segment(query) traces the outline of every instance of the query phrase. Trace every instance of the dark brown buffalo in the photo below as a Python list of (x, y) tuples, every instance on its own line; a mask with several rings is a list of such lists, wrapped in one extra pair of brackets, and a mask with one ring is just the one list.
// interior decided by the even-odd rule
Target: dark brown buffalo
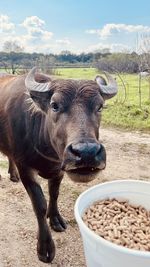
[[(91, 180), (95, 177), (95, 173), (105, 168), (106, 162), (106, 154), (104, 146), (98, 141), (101, 110), (103, 106), (104, 100), (113, 97), (117, 92), (117, 88), (116, 81), (107, 73), (108, 85), (103, 77), (97, 76), (95, 81), (89, 80), (51, 80), (48, 76), (40, 74), (36, 74), (36, 68), (34, 68), (25, 76), (16, 76), (8, 75), (0, 78), (0, 151), (9, 157), (9, 171), (12, 179), (18, 179), (17, 169), (21, 180), (31, 199), (38, 223), (38, 236), (37, 251), (39, 259), (44, 262), (51, 262), (55, 254), (55, 247), (47, 222), (47, 217), (49, 217), (51, 227), (56, 231), (63, 231), (67, 228), (66, 223), (59, 213), (57, 205), (57, 200), (59, 192), (59, 187), (62, 180), (64, 171), (76, 182), (87, 182)], [(35, 178), (37, 174), (44, 178), (48, 179), (50, 201), (48, 207), (40, 185), (37, 183)]]

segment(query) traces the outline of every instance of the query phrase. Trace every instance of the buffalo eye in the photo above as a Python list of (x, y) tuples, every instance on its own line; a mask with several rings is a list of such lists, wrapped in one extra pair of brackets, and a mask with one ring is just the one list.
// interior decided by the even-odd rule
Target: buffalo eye
[(103, 108), (103, 106), (102, 105), (98, 106), (97, 111), (97, 112), (101, 112)]
[(54, 112), (58, 112), (59, 111), (59, 107), (58, 103), (54, 102), (52, 102), (51, 101), (50, 106)]

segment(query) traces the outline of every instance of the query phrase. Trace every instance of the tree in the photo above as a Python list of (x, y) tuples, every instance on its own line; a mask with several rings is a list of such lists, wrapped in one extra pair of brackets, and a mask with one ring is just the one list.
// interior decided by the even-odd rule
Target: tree
[(107, 57), (102, 57), (97, 61), (96, 66), (99, 70), (114, 72), (125, 73), (134, 73), (138, 72), (138, 63), (137, 58), (138, 56), (134, 54), (122, 53), (115, 53), (113, 54), (105, 56)]
[[(15, 54), (23, 52), (24, 48), (23, 50), (23, 47), (19, 46), (19, 44), (15, 41), (6, 41), (3, 46), (3, 51), (10, 54), (11, 55), (10, 58), (9, 65), (8, 67), (12, 74), (15, 74), (16, 72), (17, 67), (16, 64), (15, 65), (17, 55)], [(4, 66), (7, 71), (7, 67), (5, 63), (4, 62)]]
[(17, 53), (25, 51), (24, 50), (24, 48), (19, 45), (16, 41), (6, 41), (3, 46), (3, 51), (5, 52), (9, 52), (7, 53), (13, 52)]
[(38, 58), (36, 64), (37, 65), (41, 68), (42, 72), (52, 75), (56, 74), (55, 73), (54, 66), (55, 61), (55, 57), (52, 55), (45, 55), (41, 54)]
[(150, 99), (150, 34), (142, 34), (138, 36), (137, 41), (137, 51), (139, 54), (139, 72), (140, 70), (139, 79), (139, 87), (140, 103), (140, 107), (141, 105), (141, 86), (142, 72), (146, 74), (145, 77), (147, 80), (149, 84), (149, 101)]
[(139, 71), (150, 71), (150, 34), (142, 34), (137, 37), (137, 52), (139, 55)]

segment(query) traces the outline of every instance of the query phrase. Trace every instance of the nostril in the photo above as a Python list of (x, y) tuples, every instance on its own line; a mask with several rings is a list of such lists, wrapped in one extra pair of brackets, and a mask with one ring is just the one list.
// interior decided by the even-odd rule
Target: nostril
[(103, 145), (99, 144), (98, 143), (96, 156), (101, 153), (102, 147), (102, 146)]
[(86, 159), (87, 157), (87, 159), (91, 158), (91, 159), (97, 156), (101, 153), (101, 144), (95, 143), (90, 143), (89, 142), (85, 143), (71, 144), (70, 144), (68, 148), (70, 153), (75, 156), (81, 158)]
[(91, 143), (89, 144), (88, 145), (88, 154), (92, 157), (94, 158), (95, 157), (101, 153), (101, 144), (95, 143)]
[(70, 157), (72, 155), (73, 156), (80, 157), (80, 153), (76, 147), (72, 144), (70, 144), (67, 148), (67, 153), (69, 153), (68, 156), (70, 153)]
[(95, 158), (96, 160), (106, 162), (106, 154), (105, 147), (101, 144), (100, 143), (99, 148), (98, 150)]
[(77, 145), (71, 144), (69, 147), (70, 151), (74, 156), (81, 157), (81, 152), (82, 150), (80, 145), (76, 144)]

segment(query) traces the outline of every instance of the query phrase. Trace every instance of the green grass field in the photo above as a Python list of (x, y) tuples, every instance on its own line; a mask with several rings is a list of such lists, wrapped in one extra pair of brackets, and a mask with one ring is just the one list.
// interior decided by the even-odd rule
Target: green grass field
[(60, 77), (65, 78), (69, 78), (86, 79), (94, 79), (94, 77), (99, 73), (95, 70), (97, 69), (91, 68), (58, 68), (56, 71)]
[[(103, 116), (102, 121), (104, 125), (111, 126), (122, 127), (122, 128), (135, 130), (150, 131), (150, 97), (149, 93), (150, 89), (149, 87), (149, 83), (146, 79), (142, 79), (141, 84), (141, 105), (140, 107), (139, 88), (139, 79), (138, 75), (121, 74), (121, 78), (122, 78), (126, 86), (126, 100), (125, 97), (125, 91), (120, 78), (116, 75), (118, 85), (119, 89), (118, 95), (112, 99), (106, 102), (106, 107), (103, 111)], [(64, 68), (62, 69), (57, 69), (57, 73), (59, 77), (64, 78), (94, 79), (98, 73), (96, 69), (92, 68)]]
[[(146, 131), (150, 131), (150, 83), (146, 79), (142, 79), (141, 84), (141, 107), (139, 104), (140, 101), (139, 96), (139, 79), (138, 75), (134, 74), (122, 74), (120, 75), (124, 82), (126, 86), (126, 100), (125, 97), (125, 91), (121, 80), (118, 75), (114, 75), (117, 80), (119, 90), (117, 96), (110, 100), (106, 101), (104, 109), (102, 115), (102, 124), (109, 126), (121, 127), (125, 129)], [(98, 72), (95, 68), (59, 68), (55, 70), (58, 78), (65, 78), (86, 79), (94, 79)]]

